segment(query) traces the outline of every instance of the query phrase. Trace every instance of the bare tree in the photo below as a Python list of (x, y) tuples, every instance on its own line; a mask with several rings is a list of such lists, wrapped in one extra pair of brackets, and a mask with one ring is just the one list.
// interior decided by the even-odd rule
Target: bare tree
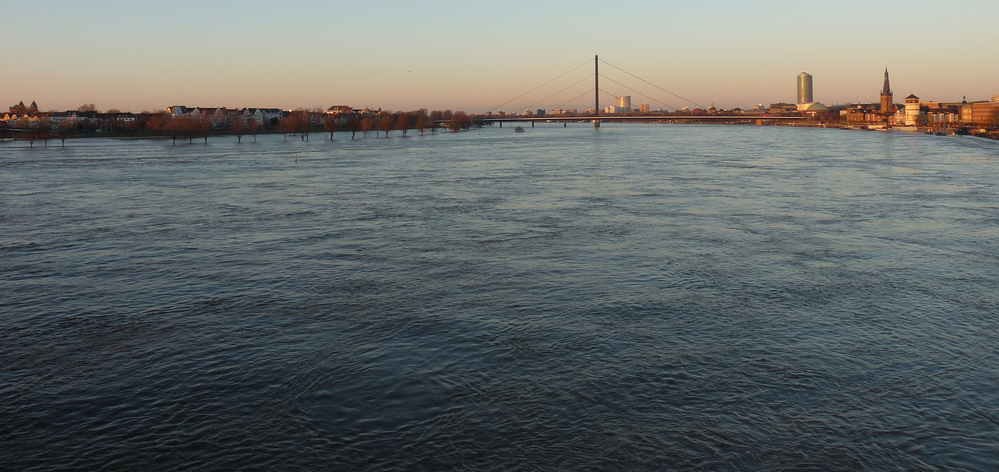
[(303, 140), (309, 140), (309, 134), (312, 128), (312, 113), (307, 109), (303, 109), (298, 112), (300, 118), (296, 123), (298, 131)]
[(53, 137), (52, 132), (51, 123), (46, 121), (39, 123), (38, 128), (39, 137), (43, 142), (45, 147), (47, 147), (47, 141)]
[(299, 114), (293, 112), (279, 122), (276, 128), (276, 130), (284, 135), (284, 140), (287, 141), (287, 136), (295, 134), (299, 127), (298, 122), (300, 118)]
[(249, 125), (249, 132), (253, 137), (255, 143), (257, 135), (262, 131), (262, 125), (257, 121), (251, 119)]
[(33, 147), (33, 145), (39, 138), (38, 132), (33, 130), (31, 131), (26, 131), (21, 133), (22, 139), (23, 139), (29, 142), (29, 147)]
[(435, 134), (438, 128), (440, 123), (444, 120), (443, 112), (439, 110), (433, 110), (430, 115), (430, 126), (432, 134)]
[(416, 128), (420, 133), (421, 137), (426, 129), (428, 124), (428, 120), (426, 114), (421, 111), (417, 118), (416, 123)]
[(448, 123), (448, 128), (453, 132), (470, 129), (472, 125), (472, 120), (464, 111), (458, 111), (453, 113)]
[(347, 116), (347, 127), (352, 131), (351, 140), (355, 139), (356, 133), (361, 130), (360, 120), (358, 118), (356, 114), (352, 113)]
[(146, 130), (151, 131), (156, 134), (160, 134), (165, 131), (167, 131), (171, 118), (170, 116), (163, 113), (158, 113), (149, 117), (146, 123)]
[(324, 118), (324, 129), (330, 133), (330, 140), (332, 141), (334, 138), (334, 132), (338, 129), (340, 121), (340, 114), (327, 114)]
[(142, 128), (147, 121), (140, 118), (138, 118), (131, 121), (125, 122), (124, 129), (130, 137), (130, 139), (134, 139), (136, 132)]
[(165, 125), (164, 129), (170, 137), (175, 146), (177, 138), (184, 134), (190, 127), (190, 118), (183, 116), (178, 116), (174, 117), (171, 117)]
[(246, 134), (247, 128), (240, 117), (237, 117), (233, 123), (232, 129), (234, 134), (237, 136), (237, 142), (241, 144), (241, 139), (244, 134)]
[(278, 122), (277, 131), (283, 134), (284, 138), (284, 141), (287, 141), (288, 134), (293, 134), (296, 127), (294, 123), (295, 118), (293, 115)]
[(374, 120), (370, 116), (366, 116), (360, 120), (360, 130), (363, 134), (365, 138), (367, 134), (374, 126)]
[(189, 144), (193, 143), (193, 137), (199, 137), (201, 133), (201, 130), (205, 122), (201, 117), (195, 118), (186, 118), (185, 125), (184, 129), (185, 133), (189, 139)]
[(65, 140), (75, 132), (75, 125), (68, 121), (63, 121), (55, 130), (55, 134), (61, 141), (63, 148), (65, 144)]
[(81, 112), (95, 112), (97, 111), (96, 106), (92, 103), (86, 104), (86, 103), (77, 108), (80, 113)]
[(203, 138), (207, 145), (207, 138), (210, 133), (212, 129), (212, 122), (208, 119), (201, 118), (195, 121), (195, 129), (197, 133)]
[(405, 138), (409, 129), (411, 125), (410, 115), (406, 113), (401, 113), (396, 120), (395, 127), (401, 131)]
[(381, 130), (385, 132), (387, 139), (389, 136), (389, 132), (393, 129), (395, 122), (395, 117), (390, 113), (386, 113), (382, 115), (379, 121), (379, 126)]

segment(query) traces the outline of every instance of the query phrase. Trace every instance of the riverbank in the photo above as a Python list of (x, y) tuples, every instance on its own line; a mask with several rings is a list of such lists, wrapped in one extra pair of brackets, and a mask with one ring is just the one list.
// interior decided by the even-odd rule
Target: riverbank
[[(774, 126), (804, 128), (818, 128), (863, 131), (885, 131), (933, 134), (941, 136), (970, 136), (999, 141), (999, 130), (956, 128), (910, 127), (887, 127), (883, 125), (859, 125), (839, 123), (793, 122), (791, 123), (756, 123), (756, 126)], [(125, 132), (96, 132), (73, 135), (64, 138), (67, 141), (79, 139), (108, 138), (124, 140), (149, 140), (186, 141), (202, 140), (207, 138), (231, 136), (240, 139), (254, 139), (258, 136), (277, 135), (300, 136), (300, 133), (286, 133), (274, 129), (264, 130), (254, 134), (246, 133), (236, 133), (230, 130), (214, 130), (193, 135), (187, 133), (175, 136), (149, 131)], [(39, 136), (35, 134), (34, 139), (25, 139), (20, 133), (5, 130), (0, 136), (0, 144), (10, 142), (28, 142), (30, 148), (39, 143), (44, 147), (48, 146), (50, 141), (56, 141), (61, 147), (63, 139), (53, 134)], [(753, 125), (753, 122), (716, 122), (714, 123), (667, 123), (678, 125), (690, 124), (737, 125)], [(307, 134), (328, 134), (328, 131), (313, 130)], [(335, 133), (354, 133), (350, 130), (339, 130)]]

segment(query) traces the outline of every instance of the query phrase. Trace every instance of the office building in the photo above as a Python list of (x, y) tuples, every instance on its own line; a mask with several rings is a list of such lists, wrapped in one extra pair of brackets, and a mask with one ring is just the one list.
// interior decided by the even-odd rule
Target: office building
[(620, 112), (628, 112), (632, 111), (631, 104), (631, 96), (617, 96), (616, 99), (616, 106), (620, 109)]
[(803, 72), (797, 76), (797, 104), (805, 103), (809, 103), (813, 102), (813, 89), (812, 76), (805, 72)]

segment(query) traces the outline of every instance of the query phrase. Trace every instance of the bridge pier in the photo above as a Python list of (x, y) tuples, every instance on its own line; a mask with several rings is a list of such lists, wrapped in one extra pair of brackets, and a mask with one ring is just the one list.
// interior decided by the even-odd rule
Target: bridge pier
[(531, 121), (532, 128), (536, 127), (535, 126), (535, 121)]
[(499, 121), (499, 127), (502, 128), (503, 124), (503, 122), (501, 121)]
[(567, 120), (564, 120), (564, 128), (568, 127), (567, 126)]

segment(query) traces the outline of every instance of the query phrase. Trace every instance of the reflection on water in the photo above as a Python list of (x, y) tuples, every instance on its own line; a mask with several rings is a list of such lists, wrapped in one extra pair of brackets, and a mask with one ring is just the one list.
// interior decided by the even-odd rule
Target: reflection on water
[(605, 125), (601, 128), (540, 126), (515, 135), (509, 127), (422, 137), (288, 141), (270, 135), (237, 145), (232, 137), (174, 146), (162, 141), (75, 140), (63, 148), (26, 149), (6, 142), (0, 148), (0, 463), (12, 469), (490, 469), (934, 470), (999, 468), (999, 325), (999, 191), (999, 151), (991, 141), (918, 135), (766, 127)]

